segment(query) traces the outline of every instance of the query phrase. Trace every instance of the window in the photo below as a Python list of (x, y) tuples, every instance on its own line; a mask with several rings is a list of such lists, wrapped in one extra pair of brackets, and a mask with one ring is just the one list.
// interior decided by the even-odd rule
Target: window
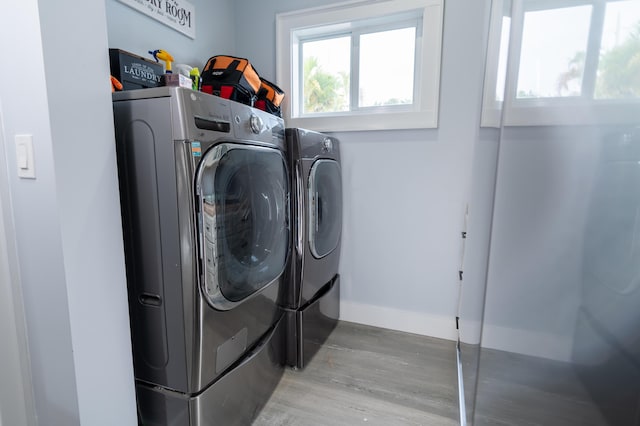
[(305, 116), (320, 113), (337, 113), (391, 105), (412, 105), (415, 97), (415, 73), (416, 36), (420, 20), (416, 17), (410, 21), (397, 23), (393, 29), (371, 26), (364, 21), (362, 29), (354, 28), (347, 35), (340, 33), (333, 36), (327, 36), (321, 27), (321, 38), (299, 36), (298, 43), (302, 60), (298, 62), (298, 69), (293, 71), (300, 75), (301, 86), (300, 115)]
[(594, 96), (598, 99), (640, 98), (640, 1), (627, 0), (613, 3), (607, 3), (605, 10), (602, 35)]
[(442, 0), (384, 0), (353, 2), (297, 12), (277, 15), (277, 79), (289, 96), (285, 97), (284, 116), (288, 127), (306, 127), (321, 131), (337, 131), (437, 127), (437, 117), (442, 29)]
[(299, 64), (300, 68), (296, 71), (300, 74), (302, 85), (300, 89), (302, 114), (341, 112), (350, 111), (350, 67), (351, 45), (350, 36), (339, 36), (333, 38), (318, 40), (311, 40), (300, 44), (302, 60)]
[(512, 31), (513, 37), (510, 53), (512, 60), (509, 66), (505, 111), (505, 124), (516, 125), (528, 125), (634, 123), (640, 115), (640, 23), (640, 0), (513, 0)]
[[(576, 96), (580, 96), (582, 92), (582, 84), (584, 80), (584, 60), (589, 34), (590, 18), (592, 9), (591, 5), (578, 6), (544, 10), (536, 10), (525, 13), (517, 82), (517, 89), (516, 98), (546, 98)], [(571, 27), (571, 31), (566, 30)]]

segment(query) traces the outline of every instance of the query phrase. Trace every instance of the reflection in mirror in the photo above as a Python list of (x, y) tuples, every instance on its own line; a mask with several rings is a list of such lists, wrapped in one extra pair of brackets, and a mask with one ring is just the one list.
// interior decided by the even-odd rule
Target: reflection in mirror
[(636, 114), (640, 89), (640, 0), (565, 0), (513, 0), (510, 57), (506, 81), (504, 119), (500, 125), (496, 175), (482, 312), (481, 337), (476, 353), (477, 379), (468, 425), (573, 425), (636, 426), (640, 423), (640, 237), (640, 114)]
[[(517, 83), (517, 98), (546, 98), (576, 96), (581, 96), (583, 83), (587, 81), (584, 77), (584, 67), (589, 37), (590, 18), (592, 14), (593, 5), (579, 5), (568, 7), (525, 11)], [(571, 26), (571, 31), (567, 31), (567, 25)]]
[(481, 127), (500, 127), (502, 108), (504, 97), (511, 24), (511, 0), (493, 0), (492, 4), (490, 25), (485, 68), (482, 114), (481, 121)]
[(595, 99), (607, 99), (640, 98), (640, 66), (638, 62), (638, 52), (640, 48), (640, 2), (631, 0), (605, 3), (603, 28), (599, 52), (599, 57), (594, 95)]
[(571, 360), (582, 383), (591, 398), (597, 405), (604, 420), (612, 425), (637, 425), (640, 418), (640, 335), (638, 331), (640, 295), (640, 197), (637, 190), (640, 186), (640, 128), (624, 131), (612, 132), (603, 138), (594, 171), (584, 232), (582, 279), (580, 294), (580, 302), (573, 339)]
[(637, 57), (640, 46), (640, 2), (636, 0), (522, 0), (514, 2), (511, 49), (511, 56), (514, 60), (509, 63), (509, 73), (511, 77), (507, 86), (503, 122), (508, 125), (580, 125), (586, 122), (594, 124), (623, 124), (634, 121), (640, 113), (640, 66)]
[(608, 425), (637, 425), (640, 412), (640, 335), (638, 331), (640, 295), (640, 197), (640, 128), (629, 125), (556, 128), (502, 128), (493, 224), (473, 424)]
[(638, 51), (640, 32), (640, 3), (636, 0), (625, 0), (612, 2), (577, 2), (570, 6), (564, 6), (568, 2), (557, 2), (544, 8), (539, 7), (539, 2), (525, 2), (516, 98), (520, 99), (529, 98), (548, 98), (581, 97), (600, 99), (621, 99), (638, 96), (640, 92), (640, 82), (637, 77), (638, 65), (633, 64), (634, 52)]

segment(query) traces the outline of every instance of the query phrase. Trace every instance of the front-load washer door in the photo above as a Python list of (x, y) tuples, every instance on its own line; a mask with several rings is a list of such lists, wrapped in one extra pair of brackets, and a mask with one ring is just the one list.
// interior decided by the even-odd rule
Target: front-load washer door
[(212, 307), (221, 310), (228, 310), (275, 282), (285, 269), (289, 248), (288, 191), (288, 176), (284, 157), (279, 150), (256, 146), (225, 143), (214, 146), (204, 154), (196, 175), (196, 191), (198, 196), (201, 272), (201, 290)]
[(311, 168), (309, 176), (308, 191), (309, 206), (308, 211), (308, 226), (310, 250), (314, 257), (321, 258), (332, 252), (339, 244), (341, 235), (342, 219), (342, 195), (341, 172), (338, 162), (334, 160), (322, 159), (316, 161)]

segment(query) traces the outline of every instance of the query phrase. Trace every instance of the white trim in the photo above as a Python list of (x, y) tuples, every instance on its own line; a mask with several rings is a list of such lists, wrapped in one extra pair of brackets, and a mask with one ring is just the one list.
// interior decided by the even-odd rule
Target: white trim
[(504, 124), (511, 126), (527, 126), (532, 125), (536, 126), (553, 125), (620, 125), (637, 123), (640, 116), (640, 102), (618, 102), (598, 101), (567, 103), (558, 102), (554, 105), (551, 101), (547, 103), (542, 102), (534, 103), (520, 102), (525, 100), (507, 101), (504, 116)]
[(481, 320), (465, 320), (461, 317), (459, 320), (459, 342), (466, 344), (476, 344), (476, 345), (481, 343), (482, 325)]
[[(283, 115), (288, 127), (297, 127), (312, 128), (319, 131), (339, 131), (426, 128), (435, 128), (438, 124), (438, 114), (443, 14), (443, 0), (380, 0), (351, 2), (276, 15), (276, 60), (278, 84), (291, 96), (286, 96), (283, 106)], [(416, 77), (417, 93), (414, 106), (411, 111), (375, 113), (362, 111), (330, 116), (300, 117), (292, 109), (291, 101), (297, 98), (296, 86), (297, 72), (293, 69), (297, 62), (297, 51), (298, 47), (294, 32), (319, 26), (335, 24), (345, 24), (351, 21), (374, 18), (396, 14), (419, 9), (422, 13), (422, 28), (418, 30), (422, 45), (420, 53), (417, 58), (416, 69), (422, 70)]]
[[(502, 30), (503, 30), (505, 1), (509, 2), (512, 0), (493, 0), (491, 13), (487, 53), (484, 81), (483, 90), (483, 102), (481, 114), (481, 127), (491, 127), (500, 128), (501, 121), (503, 102), (496, 99), (496, 88), (498, 84), (499, 63), (501, 48), (505, 47), (507, 51), (505, 53), (508, 57), (509, 43), (505, 46), (501, 46)], [(504, 78), (506, 79), (506, 69)]]
[(455, 341), (457, 340), (457, 333), (455, 327), (455, 319), (453, 315), (449, 316), (436, 315), (419, 312), (415, 312), (393, 308), (340, 300), (340, 320), (363, 324), (388, 329), (411, 333)]
[(571, 362), (572, 346), (572, 338), (569, 336), (563, 336), (551, 333), (507, 327), (493, 325), (484, 323), (482, 333), (482, 347), (549, 359), (564, 362)]

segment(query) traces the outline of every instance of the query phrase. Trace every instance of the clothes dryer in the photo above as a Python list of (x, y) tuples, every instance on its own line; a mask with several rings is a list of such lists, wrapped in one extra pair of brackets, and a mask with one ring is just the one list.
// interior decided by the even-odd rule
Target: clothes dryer
[(289, 210), (289, 176), (285, 156), (284, 128), (282, 119), (241, 104), (203, 93), (181, 88), (160, 87), (114, 94), (114, 110), (137, 398), (141, 422), (145, 425), (249, 425), (280, 379), (283, 369), (284, 324), (279, 303), (290, 252)]
[(296, 128), (290, 128), (285, 131), (288, 150), (289, 167), (292, 174), (292, 204), (294, 221), (293, 232), (293, 251), (289, 280), (289, 288), (286, 293), (287, 331), (287, 347), (286, 354), (287, 364), (296, 368), (303, 368), (313, 356), (337, 324), (339, 313), (340, 278), (338, 272), (341, 243), (342, 217), (342, 188), (339, 143), (337, 139), (318, 132)]

